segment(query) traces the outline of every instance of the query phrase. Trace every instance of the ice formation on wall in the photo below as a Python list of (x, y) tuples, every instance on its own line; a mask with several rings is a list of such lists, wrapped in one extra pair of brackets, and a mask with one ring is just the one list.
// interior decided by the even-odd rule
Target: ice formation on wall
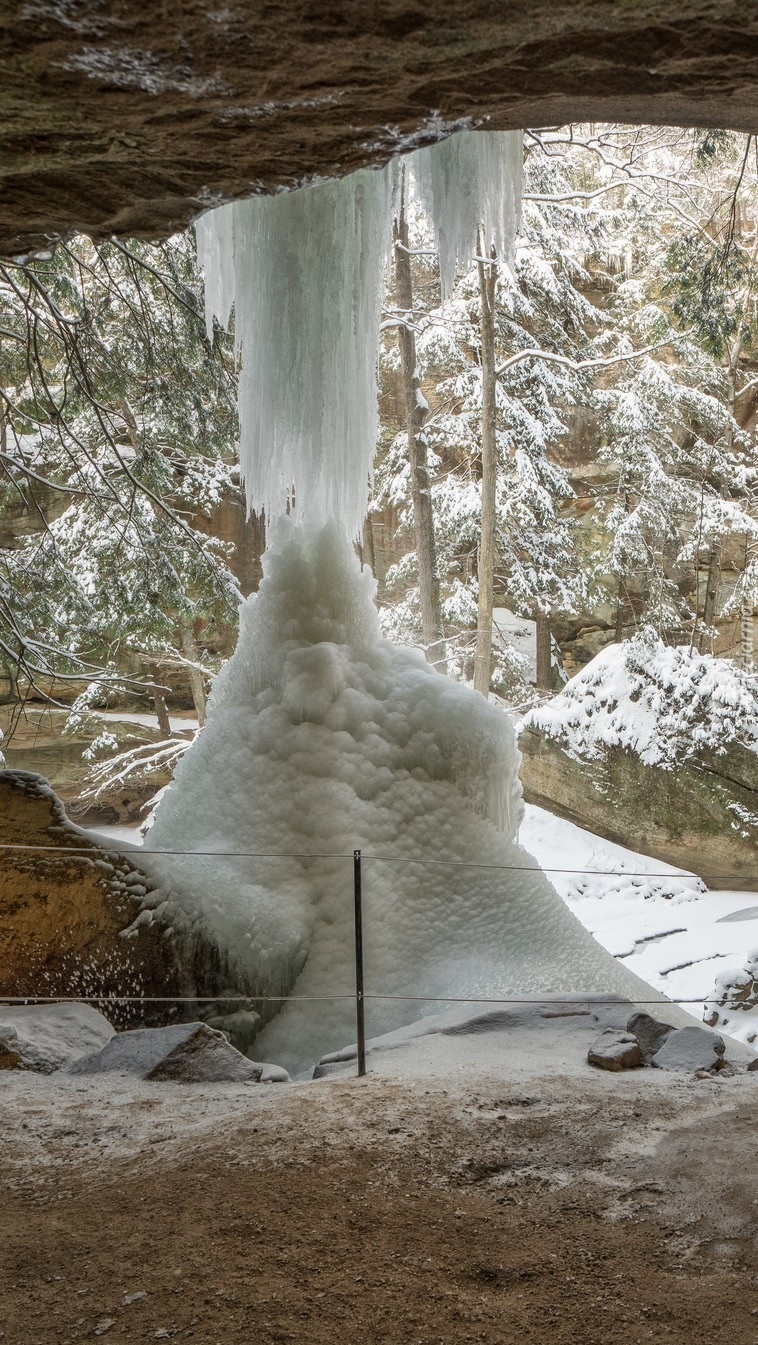
[(411, 167), (424, 208), (433, 222), (438, 246), (443, 301), (451, 296), (457, 271), (468, 266), (473, 255), (479, 226), (483, 222), (486, 252), (494, 245), (499, 258), (508, 261), (511, 256), (520, 213), (523, 146), (522, 132), (468, 132), (455, 135), (413, 154)]
[[(215, 938), (239, 986), (257, 994), (349, 995), (353, 994), (352, 851), (385, 857), (364, 862), (366, 989), (376, 994), (449, 997), (557, 990), (638, 990), (639, 982), (611, 959), (577, 922), (516, 838), (521, 815), (518, 753), (510, 720), (478, 694), (432, 670), (419, 652), (395, 646), (380, 636), (371, 580), (337, 526), (302, 528), (284, 521), (274, 533), (259, 594), (244, 604), (238, 648), (213, 687), (206, 728), (178, 768), (175, 784), (163, 797), (141, 861)], [(297, 1069), (354, 1038), (354, 1005), (349, 999), (285, 1006), (254, 1045), (257, 1054)], [(371, 1000), (366, 1011), (371, 1035), (413, 1020), (439, 1005)], [(460, 867), (465, 863), (514, 867), (510, 870)], [(187, 858), (160, 856), (160, 850), (187, 851)]]
[[(343, 179), (269, 197), (253, 198), (208, 211), (196, 224), (199, 260), (205, 276), (207, 330), (212, 333), (214, 318), (225, 327), (234, 308), (236, 341), (241, 360), (239, 395), (241, 464), (250, 507), (278, 516), (293, 495), (295, 514), (321, 520), (339, 516), (351, 536), (359, 536), (366, 507), (377, 432), (377, 365), (384, 272), (389, 255), (396, 182), (395, 164), (380, 171), (362, 170)], [(480, 220), (502, 256), (508, 252), (515, 230), (520, 198), (522, 139), (520, 133), (463, 132), (410, 156), (426, 206), (437, 221), (444, 289), (451, 290), (456, 264), (465, 264), (474, 254)]]

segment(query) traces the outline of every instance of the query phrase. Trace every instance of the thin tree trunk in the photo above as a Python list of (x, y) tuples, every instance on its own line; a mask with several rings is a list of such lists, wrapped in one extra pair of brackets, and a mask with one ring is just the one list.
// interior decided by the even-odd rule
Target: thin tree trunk
[(421, 393), (417, 365), (415, 335), (409, 324), (413, 308), (413, 293), (404, 187), (401, 194), (399, 215), (394, 228), (396, 297), (397, 307), (407, 315), (408, 323), (397, 328), (404, 399), (415, 538), (419, 580), (422, 634), (427, 660), (445, 672), (446, 666), (431, 491), (425, 437), (423, 431), (427, 405)]
[(188, 674), (193, 703), (198, 722), (201, 727), (206, 723), (206, 700), (203, 676), (199, 668), (195, 666), (197, 662), (197, 650), (191, 625), (183, 623), (180, 628), (182, 651), (188, 662)]
[(536, 688), (541, 691), (551, 691), (552, 645), (549, 615), (537, 610), (535, 622), (536, 628)]
[(713, 637), (711, 632), (715, 625), (718, 609), (718, 598), (721, 574), (722, 550), (720, 541), (715, 541), (710, 552), (703, 608), (702, 620), (703, 624), (698, 644), (699, 652), (704, 653), (712, 649)]
[[(496, 482), (497, 476), (496, 421), (495, 324), (495, 294), (497, 278), (496, 254), (493, 247), (490, 262), (483, 260), (478, 261), (481, 303), (482, 418), (481, 423), (482, 465), (481, 500), (481, 538), (479, 547), (477, 632), (474, 671), (474, 687), (487, 697), (489, 693), (491, 667), (493, 596), (496, 525)], [(478, 255), (483, 259), (484, 239), (478, 239)]]
[(619, 579), (617, 591), (616, 614), (615, 620), (614, 639), (614, 643), (621, 643), (623, 639), (624, 614), (625, 610), (624, 591), (621, 579)]
[(154, 681), (151, 691), (154, 707), (158, 722), (158, 727), (163, 740), (169, 739), (172, 735), (168, 710), (163, 690), (158, 683), (159, 670), (156, 666), (151, 669)]
[(376, 575), (375, 554), (373, 527), (371, 516), (367, 515), (363, 523), (362, 534), (361, 563), (367, 565), (374, 576)]

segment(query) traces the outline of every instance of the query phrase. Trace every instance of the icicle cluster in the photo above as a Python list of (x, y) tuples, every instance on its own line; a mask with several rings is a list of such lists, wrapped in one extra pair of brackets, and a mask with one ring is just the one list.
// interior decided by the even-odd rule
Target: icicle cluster
[[(197, 224), (198, 256), (205, 275), (207, 324), (211, 335), (214, 319), (226, 327), (234, 307), (236, 343), (240, 357), (240, 460), (250, 507), (277, 517), (287, 506), (301, 518), (340, 517), (351, 536), (359, 536), (365, 511), (377, 434), (377, 363), (384, 267), (388, 256), (397, 176), (395, 163), (380, 171), (362, 170), (344, 179), (272, 197), (253, 198), (209, 211)], [(467, 265), (473, 255), (480, 222), (500, 255), (507, 256), (515, 230), (520, 195), (521, 133), (464, 132), (411, 155), (411, 168), (427, 207), (435, 220), (441, 256), (443, 293), (451, 292), (457, 266)]]
[(411, 168), (422, 203), (434, 226), (440, 260), (441, 285), (443, 301), (451, 297), (457, 270), (468, 268), (475, 249), (478, 230), (483, 225), (486, 255), (494, 245), (499, 258), (510, 261), (520, 213), (523, 145), (521, 132), (469, 132), (459, 133), (412, 155)]

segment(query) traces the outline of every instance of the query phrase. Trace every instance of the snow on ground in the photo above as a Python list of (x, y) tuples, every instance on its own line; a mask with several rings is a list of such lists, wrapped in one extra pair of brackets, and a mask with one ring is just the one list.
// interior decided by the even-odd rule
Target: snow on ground
[[(152, 728), (157, 730), (158, 726), (157, 714), (146, 712), (133, 712), (117, 710), (107, 711), (96, 710), (91, 712), (94, 717), (113, 722), (128, 723)], [(172, 731), (177, 733), (199, 729), (199, 721), (191, 715), (182, 713), (178, 714), (172, 713), (169, 720)]]
[(716, 976), (729, 968), (742, 968), (748, 952), (758, 945), (758, 898), (755, 893), (740, 891), (709, 891), (699, 877), (612, 843), (536, 807), (527, 804), (520, 834), (521, 844), (534, 855), (572, 911), (605, 948), (650, 985), (673, 999), (691, 999), (690, 1011), (699, 1017), (701, 1002), (711, 994)]

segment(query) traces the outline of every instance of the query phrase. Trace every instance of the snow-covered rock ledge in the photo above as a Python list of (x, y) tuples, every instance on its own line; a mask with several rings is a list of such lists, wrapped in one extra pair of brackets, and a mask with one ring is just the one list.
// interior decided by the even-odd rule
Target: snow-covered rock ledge
[(758, 890), (758, 681), (729, 661), (700, 654), (686, 647), (670, 648), (645, 632), (633, 640), (605, 648), (551, 702), (529, 713), (523, 722), (519, 742), (523, 757), (521, 776), (526, 799), (621, 844), (701, 874), (711, 887)]

